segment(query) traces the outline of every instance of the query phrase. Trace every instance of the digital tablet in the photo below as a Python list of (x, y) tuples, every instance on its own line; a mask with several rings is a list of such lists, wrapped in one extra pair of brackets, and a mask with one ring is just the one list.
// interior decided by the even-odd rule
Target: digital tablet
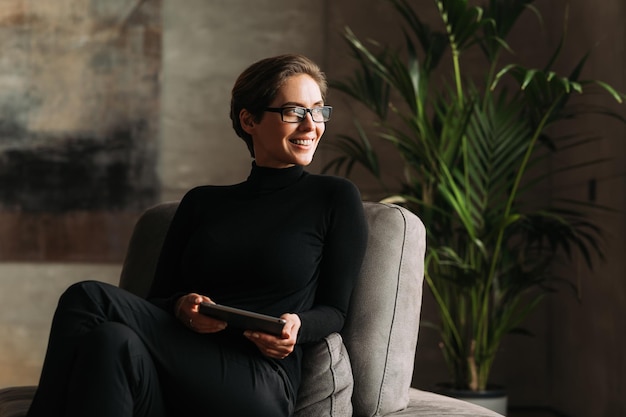
[(269, 333), (277, 336), (281, 336), (284, 325), (287, 322), (283, 319), (236, 308), (203, 302), (199, 306), (199, 313), (227, 322), (229, 326), (235, 327), (244, 330), (254, 330)]

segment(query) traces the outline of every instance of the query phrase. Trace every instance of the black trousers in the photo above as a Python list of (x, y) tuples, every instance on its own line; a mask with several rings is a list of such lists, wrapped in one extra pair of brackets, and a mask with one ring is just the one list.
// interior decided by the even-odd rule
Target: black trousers
[(261, 356), (255, 346), (241, 337), (218, 333), (207, 335), (198, 334), (186, 328), (175, 317), (145, 300), (117, 287), (98, 282), (88, 281), (73, 285), (62, 295), (53, 319), (50, 338), (39, 386), (28, 414), (29, 417), (57, 416), (104, 417), (144, 416), (149, 417), (182, 416), (186, 415), (219, 417), (272, 416), (291, 416), (295, 399), (284, 373), (279, 366)]

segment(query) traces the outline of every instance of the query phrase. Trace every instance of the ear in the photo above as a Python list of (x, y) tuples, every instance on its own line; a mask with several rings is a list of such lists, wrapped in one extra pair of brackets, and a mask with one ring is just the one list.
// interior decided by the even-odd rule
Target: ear
[(252, 135), (252, 131), (254, 130), (255, 123), (253, 115), (248, 111), (246, 109), (242, 109), (239, 114), (240, 123), (244, 131), (249, 134)]

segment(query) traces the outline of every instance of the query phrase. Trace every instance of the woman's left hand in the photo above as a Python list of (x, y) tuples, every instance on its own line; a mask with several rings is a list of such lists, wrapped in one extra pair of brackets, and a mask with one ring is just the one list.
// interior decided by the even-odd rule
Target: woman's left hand
[(294, 350), (296, 343), (298, 334), (301, 324), (300, 317), (296, 314), (284, 314), (280, 317), (286, 321), (281, 336), (275, 336), (270, 334), (257, 331), (245, 331), (244, 336), (254, 343), (257, 347), (265, 356), (276, 359), (284, 359)]

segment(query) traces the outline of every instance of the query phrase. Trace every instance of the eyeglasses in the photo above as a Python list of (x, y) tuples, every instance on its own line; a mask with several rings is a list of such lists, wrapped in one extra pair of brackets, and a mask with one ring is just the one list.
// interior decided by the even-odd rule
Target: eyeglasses
[(332, 111), (332, 106), (324, 106), (312, 108), (308, 108), (295, 106), (293, 107), (269, 107), (264, 109), (264, 111), (280, 113), (282, 121), (288, 123), (301, 123), (306, 117), (307, 112), (311, 114), (312, 120), (319, 123), (329, 121)]

